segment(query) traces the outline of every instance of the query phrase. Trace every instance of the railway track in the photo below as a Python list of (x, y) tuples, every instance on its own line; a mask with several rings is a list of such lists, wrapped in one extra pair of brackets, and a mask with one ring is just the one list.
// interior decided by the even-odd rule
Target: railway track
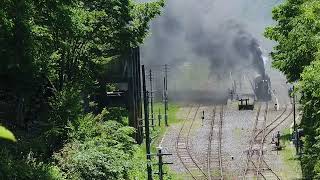
[[(262, 104), (264, 105), (259, 104), (253, 130), (252, 141), (251, 139), (250, 144), (247, 155), (247, 160), (245, 169), (244, 174), (244, 179), (250, 178), (254, 179), (254, 177), (258, 178), (261, 167), (263, 148), (263, 144), (266, 126), (268, 109), (268, 103)], [(262, 113), (261, 109), (263, 109)]]
[[(196, 180), (208, 179), (207, 174), (203, 171), (199, 165), (195, 160), (192, 155), (190, 151), (189, 144), (189, 139), (191, 130), (195, 120), (200, 107), (199, 105), (196, 107), (192, 107), (190, 108), (188, 113), (179, 132), (176, 143), (176, 149), (177, 155), (181, 162), (183, 166), (191, 177)], [(191, 117), (191, 123), (187, 123), (189, 120), (190, 115)], [(194, 113), (191, 112), (194, 111)]]
[(207, 176), (209, 180), (216, 179), (223, 180), (223, 175), (222, 154), (222, 131), (223, 119), (224, 115), (223, 106), (220, 106), (220, 108), (219, 117), (216, 117), (217, 112), (216, 114), (217, 109), (215, 106), (213, 110), (212, 120), (210, 124), (210, 130), (208, 147), (207, 152)]
[[(288, 109), (288, 107), (286, 104), (284, 111), (273, 121), (267, 126), (267, 132), (265, 135), (264, 139), (263, 144), (266, 143), (266, 138), (278, 127), (290, 117), (293, 111), (292, 110), (285, 116), (284, 116), (286, 111), (287, 113)], [(271, 178), (275, 179), (275, 178), (279, 180), (280, 178), (268, 165), (264, 160), (262, 162), (264, 166), (267, 170), (268, 171), (261, 171), (259, 172), (261, 176), (265, 179), (269, 179)]]
[(261, 124), (261, 120), (259, 118), (261, 111), (261, 106), (258, 107), (257, 115), (253, 132), (253, 138), (251, 142), (250, 141), (250, 146), (248, 151), (246, 167), (244, 173), (244, 179), (258, 179), (261, 177), (264, 179), (276, 179), (280, 180), (280, 178), (270, 167), (264, 159), (263, 155), (265, 151), (263, 151), (267, 136), (271, 134), (276, 128), (289, 118), (293, 111), (291, 111), (284, 117), (285, 112), (288, 110), (288, 106), (285, 106), (285, 108), (270, 124), (266, 125), (268, 109), (268, 105), (266, 102), (266, 107), (263, 114), (263, 128), (259, 129), (259, 124)]

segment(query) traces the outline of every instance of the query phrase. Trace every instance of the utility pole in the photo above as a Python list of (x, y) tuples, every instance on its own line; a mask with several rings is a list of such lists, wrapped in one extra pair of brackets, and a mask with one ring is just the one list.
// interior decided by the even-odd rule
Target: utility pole
[(164, 101), (165, 117), (165, 125), (168, 126), (168, 111), (167, 113), (168, 109), (168, 66), (169, 65), (165, 64), (165, 68), (164, 71), (165, 69), (164, 85)]
[(172, 163), (167, 163), (163, 162), (163, 156), (166, 156), (171, 155), (173, 154), (166, 153), (162, 153), (162, 149), (160, 147), (157, 154), (158, 158), (158, 165), (159, 171), (156, 173), (154, 173), (159, 175), (159, 180), (163, 180), (164, 175), (166, 174), (163, 170), (163, 165), (166, 164), (174, 164)]
[(155, 125), (154, 122), (154, 116), (153, 101), (153, 93), (154, 95), (153, 90), (152, 78), (153, 80), (152, 75), (152, 71), (150, 68), (149, 73), (150, 89), (150, 102), (151, 108), (150, 106), (151, 114), (151, 125), (153, 128), (153, 130)]
[(145, 68), (143, 64), (142, 66), (142, 70), (143, 86), (143, 90), (144, 108), (144, 112), (145, 128), (146, 144), (147, 162), (147, 166), (148, 180), (152, 180), (152, 173), (151, 156), (150, 137), (149, 126), (149, 117), (148, 106), (149, 108), (148, 101), (149, 95), (146, 89), (146, 83)]
[(164, 92), (163, 96), (164, 106), (165, 125), (168, 126), (168, 112), (167, 114), (168, 107), (168, 103), (167, 105), (168, 101), (167, 97), (166, 84), (166, 77), (164, 77)]
[(165, 72), (166, 84), (165, 89), (168, 90), (168, 82), (167, 84), (168, 80), (168, 66), (169, 65), (165, 64)]
[(158, 120), (158, 124), (159, 128), (161, 125), (161, 121), (162, 117), (161, 116), (161, 111), (159, 107)]
[(296, 105), (295, 91), (294, 93), (295, 89), (295, 86), (293, 86), (293, 92), (292, 90), (293, 98), (293, 111), (294, 127), (295, 139), (296, 141), (295, 146), (296, 150), (296, 154), (299, 154), (298, 145), (299, 141), (298, 138), (298, 134), (296, 124), (296, 114), (295, 110), (296, 112), (295, 108), (296, 110), (295, 103)]

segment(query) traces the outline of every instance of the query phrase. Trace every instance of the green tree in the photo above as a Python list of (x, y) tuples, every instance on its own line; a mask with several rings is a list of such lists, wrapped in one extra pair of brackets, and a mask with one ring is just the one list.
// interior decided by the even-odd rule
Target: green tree
[(320, 155), (320, 118), (319, 114), (320, 110), (320, 105), (319, 101), (320, 97), (320, 78), (319, 74), (320, 68), (319, 58), (320, 53), (319, 49), (320, 45), (319, 37), (320, 27), (320, 18), (319, 14), (320, 6), (320, 2), (316, 0), (286, 0), (285, 2), (277, 7), (273, 11), (273, 17), (278, 23), (274, 26), (266, 29), (265, 36), (277, 42), (278, 43), (271, 54), (273, 59), (273, 66), (277, 68), (284, 73), (290, 82), (299, 81), (299, 90), (302, 96), (300, 101), (303, 109), (303, 114), (301, 124), (300, 126), (304, 129), (305, 135), (303, 140), (304, 144), (304, 151), (301, 160), (303, 174), (306, 179), (320, 179)]
[(315, 11), (317, 7), (313, 4), (317, 1), (295, 0), (286, 0), (285, 2), (277, 7), (273, 11), (273, 19), (278, 23), (274, 26), (266, 28), (265, 36), (268, 38), (277, 42), (277, 44), (274, 48), (274, 50), (271, 54), (273, 61), (273, 66), (281, 71), (286, 75), (288, 80), (292, 82), (298, 80), (304, 68), (310, 64), (314, 60), (317, 49), (317, 45), (318, 41), (317, 34), (319, 31), (319, 27), (315, 24), (317, 24), (316, 12)]
[(319, 101), (320, 97), (320, 93), (319, 89), (320, 85), (320, 77), (319, 73), (320, 67), (320, 61), (317, 60), (310, 65), (310, 66), (306, 68), (302, 74), (302, 78), (299, 84), (299, 88), (303, 95), (301, 101), (303, 105), (303, 109), (304, 113), (303, 114), (301, 126), (305, 130), (304, 145), (304, 154), (302, 157), (302, 166), (305, 177), (313, 179), (317, 175), (319, 178), (320, 170), (319, 168), (320, 158), (319, 154), (320, 150), (320, 114), (319, 116), (320, 105)]

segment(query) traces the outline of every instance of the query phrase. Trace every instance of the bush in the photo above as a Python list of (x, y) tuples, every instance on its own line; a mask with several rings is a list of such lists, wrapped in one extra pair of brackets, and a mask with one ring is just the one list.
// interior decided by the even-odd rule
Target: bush
[(71, 130), (69, 134), (70, 142), (64, 145), (63, 149), (54, 155), (54, 159), (56, 160), (58, 165), (67, 179), (106, 179), (110, 180), (117, 179), (128, 179), (128, 172), (133, 166), (131, 159), (135, 151), (135, 142), (132, 136), (134, 129), (123, 125), (115, 121), (107, 121), (108, 111), (103, 110), (102, 113), (96, 116), (89, 114), (74, 121), (69, 124)]
[(98, 140), (91, 140), (83, 143), (76, 141), (68, 144), (64, 147), (62, 151), (55, 155), (59, 166), (64, 173), (68, 180), (69, 179), (85, 180), (86, 179), (104, 179), (113, 180), (126, 179), (127, 175), (127, 170), (129, 166), (130, 155), (118, 149), (113, 147), (109, 147), (102, 142)]
[(41, 135), (41, 139), (46, 142), (46, 148), (50, 151), (45, 153), (49, 156), (51, 156), (53, 152), (60, 149), (63, 145), (64, 141), (66, 141), (68, 137), (68, 123), (73, 121), (77, 119), (83, 114), (82, 108), (80, 91), (74, 88), (67, 87), (61, 91), (57, 93), (55, 97), (51, 99), (50, 104), (51, 110), (49, 115), (48, 122), (43, 125), (42, 130), (45, 129)]
[(30, 152), (28, 156), (26, 157), (13, 156), (11, 153), (4, 149), (0, 150), (0, 179), (8, 179), (31, 180), (29, 179), (36, 180), (63, 180), (64, 178), (61, 174), (59, 168), (56, 167), (42, 162), (38, 162), (33, 156), (33, 153)]

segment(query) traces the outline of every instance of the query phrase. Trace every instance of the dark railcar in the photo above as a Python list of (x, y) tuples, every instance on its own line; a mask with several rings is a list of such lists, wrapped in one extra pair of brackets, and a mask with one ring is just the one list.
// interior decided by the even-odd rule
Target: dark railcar
[(270, 101), (272, 97), (271, 94), (271, 85), (270, 78), (266, 75), (264, 76), (259, 76), (255, 78), (254, 83), (254, 92), (256, 96), (258, 101)]

